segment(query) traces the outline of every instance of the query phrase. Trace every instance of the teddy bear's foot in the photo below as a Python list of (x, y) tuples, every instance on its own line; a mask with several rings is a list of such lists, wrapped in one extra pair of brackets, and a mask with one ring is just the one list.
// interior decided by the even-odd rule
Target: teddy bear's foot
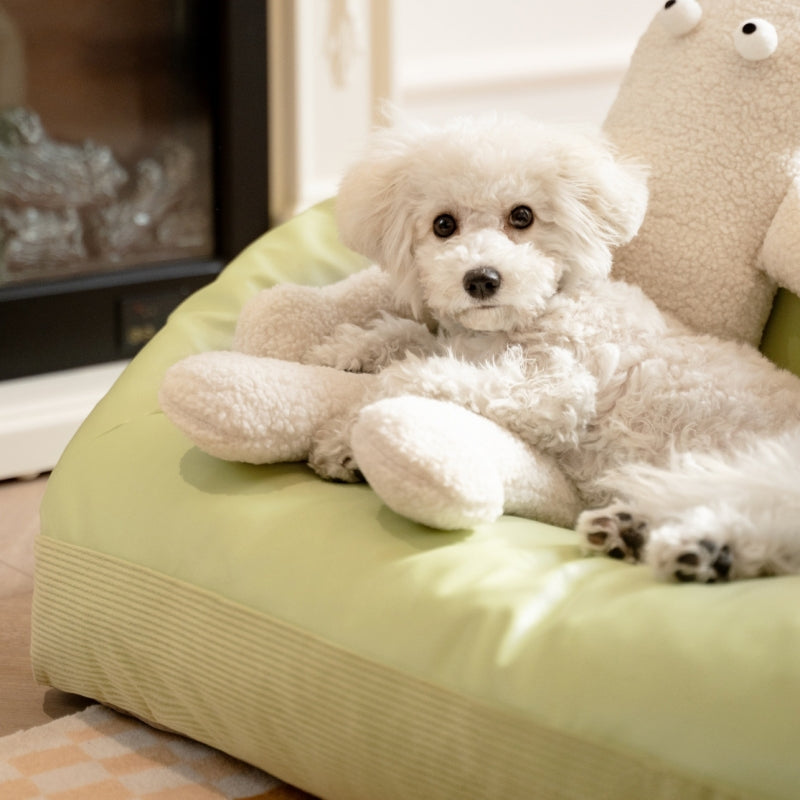
[(448, 530), (472, 528), (480, 524), (494, 521), (504, 513), (520, 514), (559, 524), (572, 524), (577, 513), (578, 500), (574, 489), (548, 457), (531, 450), (519, 439), (493, 422), (455, 404), (416, 396), (402, 396), (378, 401), (363, 408), (352, 430), (351, 443), (360, 471), (386, 505), (399, 514), (431, 527)]
[(169, 368), (164, 377), (159, 394), (161, 408), (174, 424), (205, 452), (222, 459), (257, 464), (307, 460), (316, 430), (327, 420), (361, 404), (374, 376), (341, 372), (325, 367), (318, 367), (228, 351), (203, 353), (188, 357)]

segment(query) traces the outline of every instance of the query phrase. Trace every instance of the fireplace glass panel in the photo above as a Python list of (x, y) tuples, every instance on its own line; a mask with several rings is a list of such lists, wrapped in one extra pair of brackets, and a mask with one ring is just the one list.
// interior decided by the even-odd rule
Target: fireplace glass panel
[(211, 258), (215, 252), (213, 210), (212, 119), (207, 43), (210, 30), (206, 3), (195, 0), (0, 0), (0, 287), (127, 269), (190, 258)]

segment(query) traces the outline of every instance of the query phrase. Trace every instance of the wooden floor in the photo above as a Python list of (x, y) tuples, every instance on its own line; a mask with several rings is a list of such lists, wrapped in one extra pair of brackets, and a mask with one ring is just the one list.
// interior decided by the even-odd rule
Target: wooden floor
[(30, 613), (33, 585), (34, 564), (33, 543), (39, 527), (38, 509), (46, 484), (46, 476), (33, 480), (0, 482), (0, 736), (42, 724), (85, 707), (90, 701), (37, 685), (32, 676), (29, 658), (30, 636)]

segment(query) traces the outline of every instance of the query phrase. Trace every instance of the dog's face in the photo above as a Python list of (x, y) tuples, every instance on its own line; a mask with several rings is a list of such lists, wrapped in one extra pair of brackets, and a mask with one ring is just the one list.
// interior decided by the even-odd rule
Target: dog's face
[(339, 225), (345, 243), (381, 264), (394, 278), (400, 296), (419, 318), (428, 313), (441, 323), (479, 331), (511, 331), (526, 328), (560, 288), (585, 279), (606, 276), (610, 270), (612, 247), (631, 238), (641, 222), (647, 199), (643, 170), (615, 160), (602, 140), (517, 119), (459, 120), (443, 128), (416, 127), (379, 131), (365, 157), (345, 176), (338, 199)]
[(483, 172), (488, 178), (486, 185), (470, 185), (473, 164), (455, 164), (451, 175), (442, 175), (443, 164), (431, 187), (430, 196), (422, 198), (417, 211), (407, 222), (413, 228), (412, 261), (401, 268), (400, 277), (411, 277), (416, 287), (409, 286), (407, 290), (411, 297), (415, 287), (423, 307), (439, 321), (448, 324), (457, 323), (467, 329), (489, 331), (517, 329), (541, 311), (547, 299), (555, 293), (564, 276), (565, 265), (557, 253), (558, 241), (553, 239), (554, 226), (545, 194), (516, 175), (488, 175), (486, 165)]

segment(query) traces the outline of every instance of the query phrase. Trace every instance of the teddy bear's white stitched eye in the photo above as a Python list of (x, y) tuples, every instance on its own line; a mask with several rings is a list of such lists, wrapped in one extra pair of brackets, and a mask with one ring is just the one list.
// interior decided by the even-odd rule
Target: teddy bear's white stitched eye
[(752, 18), (741, 24), (734, 34), (734, 43), (737, 51), (744, 58), (750, 61), (758, 61), (766, 59), (774, 53), (778, 45), (778, 35), (774, 26), (764, 19)]
[(687, 34), (697, 26), (702, 16), (702, 9), (697, 0), (667, 0), (659, 14), (660, 22), (673, 36), (682, 36)]

